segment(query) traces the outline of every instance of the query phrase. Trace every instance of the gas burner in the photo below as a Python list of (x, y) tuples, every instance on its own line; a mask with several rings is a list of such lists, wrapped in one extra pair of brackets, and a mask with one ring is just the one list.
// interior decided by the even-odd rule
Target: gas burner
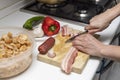
[(67, 3), (67, 2), (60, 2), (62, 3), (52, 4), (43, 4), (44, 7), (49, 8), (55, 8), (63, 7), (68, 4)]
[[(89, 0), (92, 2), (79, 2), (82, 1), (89, 1), (87, 0), (65, 0), (67, 1), (55, 4), (52, 5), (39, 2), (35, 2), (28, 5), (22, 8), (21, 10), (25, 11), (29, 11), (36, 12), (41, 14), (54, 16), (57, 17), (66, 19), (76, 21), (85, 23), (89, 23), (89, 20), (96, 15), (99, 14), (105, 10), (113, 6), (114, 2), (114, 0), (99, 0), (101, 1), (97, 0)], [(100, 3), (94, 4), (93, 4), (94, 1), (98, 2)]]
[(44, 4), (45, 7), (50, 8), (57, 8), (61, 5), (55, 4)]
[(51, 4), (43, 3), (39, 3), (38, 5), (38, 3), (34, 6), (36, 6), (36, 9), (40, 10), (40, 13), (42, 11), (44, 13), (56, 13), (57, 10), (67, 5), (67, 2), (60, 2), (62, 3)]
[(88, 17), (88, 13), (87, 10), (77, 10), (79, 11), (75, 14), (81, 17)]
[(82, 17), (80, 18), (87, 17), (89, 16), (88, 12), (89, 14), (88, 9), (89, 11), (89, 5), (78, 5), (77, 7), (76, 5), (76, 10), (74, 15), (77, 16)]
[(91, 0), (89, 1), (96, 3), (98, 3), (102, 0)]

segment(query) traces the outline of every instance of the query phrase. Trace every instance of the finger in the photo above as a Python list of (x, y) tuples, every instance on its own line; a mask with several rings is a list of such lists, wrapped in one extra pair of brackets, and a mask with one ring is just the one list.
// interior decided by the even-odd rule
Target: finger
[(82, 49), (85, 49), (81, 46), (73, 46), (80, 51), (85, 51)]
[(97, 32), (101, 32), (100, 31), (99, 29), (92, 29), (88, 31), (90, 32), (88, 33), (93, 34)]
[(72, 40), (72, 46), (80, 46), (84, 48), (84, 42), (78, 40), (74, 40), (73, 42)]
[(87, 30), (98, 29), (100, 28), (93, 26), (89, 25), (84, 28)]
[(91, 26), (87, 26), (86, 25), (85, 30), (88, 30), (88, 33), (93, 34), (100, 31), (100, 29), (96, 27)]
[(77, 40), (74, 39), (72, 42), (73, 47), (74, 46), (82, 44), (81, 43), (81, 41)]
[(85, 53), (85, 51), (83, 47), (81, 46), (73, 46), (79, 51)]
[(81, 43), (85, 40), (84, 39), (82, 36), (84, 35), (82, 35), (80, 36), (79, 36), (74, 39), (75, 43)]
[(86, 41), (84, 40), (88, 38), (86, 37), (90, 34), (87, 33), (85, 34), (83, 34), (76, 37), (75, 40), (78, 40), (83, 42)]
[(73, 40), (72, 43), (73, 46), (79, 46), (81, 42), (78, 40)]
[(89, 25), (88, 25), (86, 27), (85, 25), (85, 30), (89, 30), (93, 27)]

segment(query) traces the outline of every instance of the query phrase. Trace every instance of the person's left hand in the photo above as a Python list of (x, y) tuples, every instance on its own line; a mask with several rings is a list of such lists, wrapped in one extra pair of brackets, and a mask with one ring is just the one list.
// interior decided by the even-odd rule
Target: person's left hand
[(79, 50), (93, 56), (97, 56), (102, 57), (101, 51), (104, 47), (105, 45), (99, 41), (94, 37), (90, 34), (84, 34), (82, 35), (81, 35), (75, 38), (72, 42), (73, 46)]

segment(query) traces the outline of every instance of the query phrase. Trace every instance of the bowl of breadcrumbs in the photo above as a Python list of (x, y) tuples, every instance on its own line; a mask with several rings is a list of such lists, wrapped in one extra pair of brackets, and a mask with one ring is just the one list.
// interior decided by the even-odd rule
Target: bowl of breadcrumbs
[(0, 78), (7, 78), (15, 76), (23, 72), (28, 69), (32, 62), (32, 54), (33, 50), (34, 42), (33, 38), (30, 33), (29, 33), (25, 30), (23, 28), (11, 27), (0, 27)]

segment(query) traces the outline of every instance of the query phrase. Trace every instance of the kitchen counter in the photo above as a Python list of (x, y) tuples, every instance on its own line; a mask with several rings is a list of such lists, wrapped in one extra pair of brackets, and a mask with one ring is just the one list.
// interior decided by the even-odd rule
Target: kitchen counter
[[(9, 79), (7, 80), (41, 80), (39, 79), (46, 80), (92, 80), (95, 74), (100, 63), (100, 58), (95, 57), (91, 57), (88, 61), (88, 62), (83, 71), (81, 74), (77, 74), (73, 72), (69, 75), (67, 75), (62, 72), (61, 72), (60, 68), (57, 67), (46, 63), (41, 62), (37, 60), (37, 56), (38, 52), (37, 49), (39, 42), (37, 41), (34, 48), (33, 55), (34, 53), (33, 58), (33, 62), (32, 64), (26, 71), (19, 75)], [(20, 10), (18, 10), (13, 13), (5, 17), (0, 20), (0, 26), (3, 27), (3, 26), (6, 27), (11, 26), (22, 27), (22, 26), (27, 19), (32, 17), (36, 15), (35, 14), (31, 14), (19, 11)], [(117, 17), (110, 25), (107, 29), (99, 33), (97, 33), (101, 35), (100, 40), (105, 44), (109, 44), (111, 41), (119, 25), (120, 21), (120, 17)], [(61, 26), (66, 24), (70, 26), (71, 27), (78, 29), (82, 29), (83, 31), (83, 27), (80, 24), (67, 22), (68, 21), (61, 20), (59, 19)]]

